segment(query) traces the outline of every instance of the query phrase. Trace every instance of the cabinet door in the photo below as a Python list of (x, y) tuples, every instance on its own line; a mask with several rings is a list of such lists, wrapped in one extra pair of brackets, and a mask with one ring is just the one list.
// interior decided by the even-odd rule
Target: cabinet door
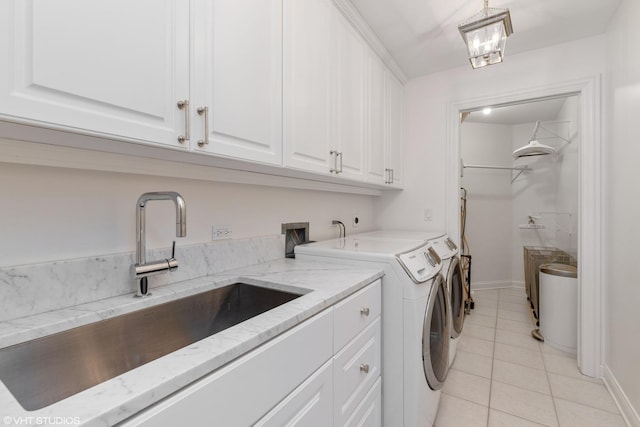
[(336, 22), (335, 33), (337, 40), (337, 74), (336, 89), (337, 93), (335, 118), (337, 147), (339, 154), (339, 167), (340, 175), (356, 179), (363, 179), (364, 175), (364, 112), (365, 102), (364, 97), (365, 83), (365, 44), (363, 40), (350, 23), (336, 10), (334, 14)]
[(367, 181), (382, 184), (387, 182), (387, 176), (385, 172), (385, 155), (387, 136), (386, 103), (386, 95), (387, 81), (386, 68), (374, 52), (368, 51), (368, 57), (367, 84), (368, 92), (367, 105), (368, 103), (367, 116)]
[(184, 0), (139, 0), (134, 2), (122, 0), (92, 2), (80, 0), (53, 1), (39, 0), (3, 0), (0, 4), (0, 114), (4, 119), (83, 133), (100, 134), (112, 137), (181, 146), (176, 137), (184, 131), (185, 114), (177, 108), (177, 101), (189, 97), (189, 3)]
[(334, 382), (335, 386), (334, 397), (334, 425), (343, 425), (351, 415), (380, 376), (381, 372), (381, 346), (380, 337), (381, 331), (380, 316), (374, 322), (338, 353), (334, 358)]
[(332, 363), (330, 360), (265, 416), (256, 423), (254, 427), (279, 427), (283, 426), (320, 427), (330, 426), (333, 421), (333, 378)]
[(334, 73), (333, 46), (334, 35), (332, 30), (334, 7), (330, 0), (284, 0), (284, 24), (283, 78), (284, 104), (283, 108), (284, 166), (311, 171), (328, 173), (334, 166), (334, 156), (329, 154), (333, 147), (333, 106)]
[(387, 169), (392, 169), (392, 185), (401, 186), (403, 181), (403, 85), (390, 73), (388, 75), (388, 103), (389, 137), (387, 151)]
[[(252, 426), (329, 360), (331, 356), (333, 313), (332, 309), (328, 309), (290, 330), (276, 337), (254, 350), (191, 384), (122, 423), (121, 426), (163, 427), (208, 425), (223, 426)], [(212, 420), (208, 424), (202, 420)]]
[[(197, 150), (248, 160), (278, 165), (282, 163), (282, 0), (200, 0), (195, 3), (194, 20), (193, 105), (192, 112), (194, 133), (192, 147)], [(204, 114), (198, 114), (197, 108), (208, 106), (208, 144), (198, 144), (197, 140), (204, 141)]]
[(379, 378), (376, 383), (367, 394), (356, 410), (354, 412), (344, 424), (344, 426), (365, 427), (378, 427), (382, 426), (382, 413), (381, 390), (381, 378)]

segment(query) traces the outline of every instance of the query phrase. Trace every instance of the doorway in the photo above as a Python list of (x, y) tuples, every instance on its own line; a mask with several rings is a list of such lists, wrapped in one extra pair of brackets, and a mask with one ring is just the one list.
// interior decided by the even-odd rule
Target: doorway
[(453, 236), (460, 236), (459, 209), (459, 182), (463, 167), (461, 160), (461, 134), (460, 117), (462, 113), (480, 110), (485, 107), (495, 108), (529, 103), (533, 100), (551, 99), (560, 97), (577, 96), (580, 102), (578, 107), (580, 122), (578, 129), (581, 138), (577, 153), (578, 160), (577, 223), (574, 232), (576, 236), (575, 250), (580, 280), (578, 303), (578, 367), (587, 376), (602, 377), (601, 367), (604, 348), (602, 268), (602, 217), (601, 213), (602, 199), (601, 191), (602, 163), (600, 132), (600, 78), (595, 77), (534, 89), (451, 103), (449, 107), (448, 120), (449, 131), (447, 149), (447, 163), (449, 167), (447, 174), (447, 232)]

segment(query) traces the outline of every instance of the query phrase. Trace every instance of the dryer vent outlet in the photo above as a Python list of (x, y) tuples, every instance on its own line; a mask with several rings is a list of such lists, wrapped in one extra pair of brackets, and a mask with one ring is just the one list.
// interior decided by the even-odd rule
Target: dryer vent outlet
[(282, 234), (285, 234), (285, 258), (295, 258), (295, 246), (299, 244), (310, 242), (309, 237), (309, 222), (299, 222), (297, 223), (283, 223), (281, 226)]

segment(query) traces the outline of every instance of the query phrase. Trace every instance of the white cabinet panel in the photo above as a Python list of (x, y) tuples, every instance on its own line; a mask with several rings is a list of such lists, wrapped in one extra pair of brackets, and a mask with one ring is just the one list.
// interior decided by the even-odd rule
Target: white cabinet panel
[(82, 0), (69, 0), (62, 2), (39, 0), (12, 1), (6, 0), (0, 3), (0, 13), (3, 17), (0, 32), (0, 115), (9, 119), (47, 126), (179, 146), (177, 136), (184, 128), (184, 115), (176, 106), (177, 101), (189, 97), (189, 6), (186, 0), (156, 0), (87, 2)]
[(337, 304), (334, 309), (335, 310), (334, 319), (334, 351), (336, 353), (377, 318), (381, 312), (381, 281), (380, 279)]
[(368, 67), (367, 84), (368, 82), (367, 117), (367, 181), (381, 184), (385, 184), (387, 180), (387, 174), (385, 173), (387, 133), (386, 96), (387, 80), (386, 69), (384, 65), (374, 52), (368, 51)]
[(349, 419), (345, 422), (344, 426), (355, 427), (378, 427), (382, 426), (382, 418), (381, 385), (381, 379), (378, 379), (376, 383), (368, 393)]
[(364, 99), (365, 83), (365, 43), (352, 26), (338, 12), (336, 15), (337, 60), (338, 58), (337, 73), (336, 132), (337, 138), (335, 149), (340, 153), (339, 164), (340, 162), (339, 172), (346, 177), (357, 179), (364, 179), (364, 113), (365, 103)]
[(334, 381), (335, 385), (334, 400), (334, 425), (342, 425), (348, 419), (380, 376), (381, 346), (380, 336), (381, 332), (380, 316), (374, 322), (334, 357)]
[(389, 73), (388, 78), (389, 92), (388, 96), (389, 138), (387, 156), (387, 169), (391, 169), (391, 185), (397, 186), (401, 186), (403, 181), (403, 86), (395, 77)]
[(124, 426), (174, 427), (180, 425), (202, 425), (203, 420), (210, 420), (213, 424), (223, 426), (249, 426), (257, 421), (329, 359), (332, 355), (332, 319), (333, 310), (329, 309), (287, 332), (277, 337), (243, 357), (221, 368), (124, 423)]
[(254, 427), (279, 427), (283, 426), (318, 427), (324, 427), (332, 425), (333, 419), (333, 380), (332, 361), (329, 361), (295, 390), (284, 400), (257, 423)]
[(334, 78), (333, 41), (334, 7), (330, 0), (284, 0), (284, 34), (283, 69), (284, 95), (284, 127), (283, 131), (284, 143), (284, 165), (293, 168), (326, 173), (333, 167), (333, 158), (330, 154), (333, 144), (333, 120)]
[[(195, 3), (194, 24), (194, 84), (192, 102), (192, 110), (194, 126), (194, 148), (217, 154), (266, 163), (282, 165), (282, 0), (200, 0)], [(204, 115), (197, 115), (197, 107), (208, 106), (208, 145), (198, 145), (196, 140), (204, 140)]]

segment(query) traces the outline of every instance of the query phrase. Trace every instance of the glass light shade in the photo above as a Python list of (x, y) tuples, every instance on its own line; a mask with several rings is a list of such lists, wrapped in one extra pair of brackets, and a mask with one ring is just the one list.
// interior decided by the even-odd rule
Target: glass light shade
[(511, 24), (509, 9), (494, 9), (486, 8), (458, 27), (461, 34), (467, 46), (469, 60), (473, 68), (477, 68), (502, 62), (504, 55), (507, 37), (513, 32)]

